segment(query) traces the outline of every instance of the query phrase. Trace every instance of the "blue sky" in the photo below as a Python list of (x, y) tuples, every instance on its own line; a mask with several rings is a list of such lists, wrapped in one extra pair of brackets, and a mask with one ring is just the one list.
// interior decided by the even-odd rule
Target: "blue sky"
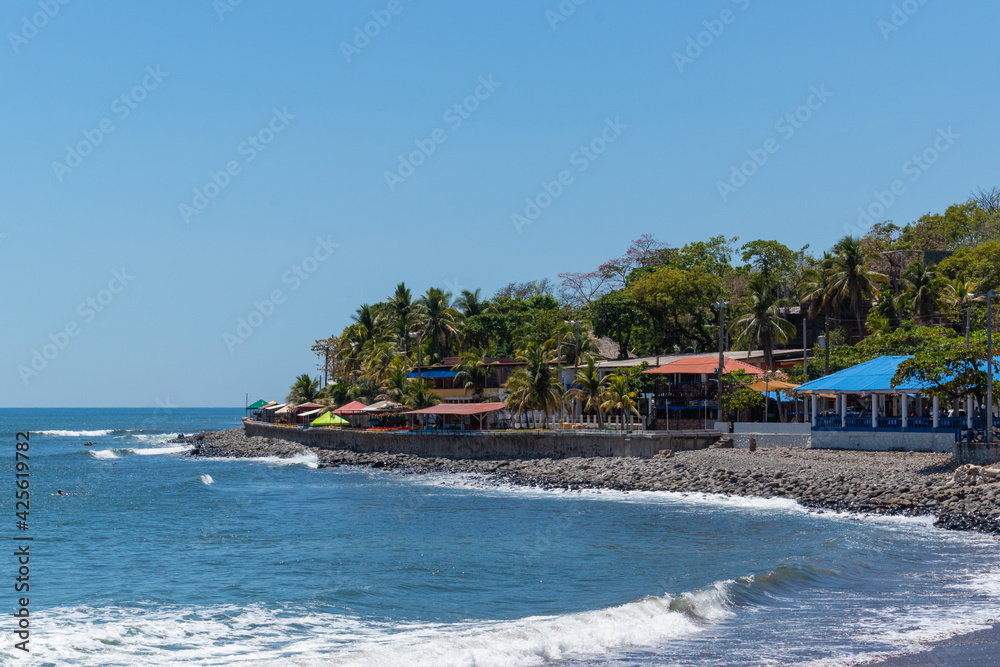
[[(858, 208), (869, 208), (899, 180), (890, 205), (877, 218), (903, 223), (966, 198), (974, 187), (999, 185), (995, 30), (1000, 7), (990, 2), (851, 1), (828, 3), (751, 0), (696, 2), (569, 0), (300, 2), (197, 0), (158, 3), (7, 0), (0, 11), (0, 80), (6, 93), (0, 107), (0, 268), (4, 286), (0, 406), (234, 406), (249, 398), (282, 398), (295, 374), (316, 371), (311, 341), (340, 331), (358, 304), (382, 299), (403, 279), (418, 294), (430, 286), (494, 290), (507, 283), (591, 270), (645, 232), (676, 246), (716, 234), (775, 239), (819, 252), (858, 227)], [(255, 310), (254, 327), (237, 331)]]

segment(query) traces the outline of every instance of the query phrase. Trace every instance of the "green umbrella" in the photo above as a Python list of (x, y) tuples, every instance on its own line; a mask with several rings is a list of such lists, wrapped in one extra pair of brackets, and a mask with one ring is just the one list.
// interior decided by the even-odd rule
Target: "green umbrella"
[(330, 412), (327, 412), (310, 423), (311, 426), (336, 426), (349, 425), (350, 422)]
[(258, 409), (263, 407), (269, 404), (269, 402), (264, 400), (258, 400), (258, 401), (247, 407), (247, 409)]

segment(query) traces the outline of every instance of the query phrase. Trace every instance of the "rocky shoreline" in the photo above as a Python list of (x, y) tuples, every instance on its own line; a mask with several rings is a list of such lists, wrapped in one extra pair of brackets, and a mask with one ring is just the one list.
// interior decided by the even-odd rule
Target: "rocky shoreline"
[(486, 484), (507, 484), (548, 489), (699, 492), (725, 495), (793, 499), (810, 508), (840, 512), (935, 517), (936, 527), (1000, 534), (1000, 481), (976, 484), (952, 480), (957, 465), (948, 454), (900, 452), (858, 452), (810, 449), (799, 447), (750, 450), (717, 448), (680, 452), (665, 458), (584, 458), (512, 460), (461, 460), (386, 453), (363, 453), (313, 448), (278, 439), (245, 436), (242, 427), (230, 430), (179, 437), (171, 442), (192, 445), (191, 456), (236, 458), (273, 456), (288, 457), (307, 452), (316, 453), (321, 467), (364, 466), (405, 474), (438, 472), (478, 474)]

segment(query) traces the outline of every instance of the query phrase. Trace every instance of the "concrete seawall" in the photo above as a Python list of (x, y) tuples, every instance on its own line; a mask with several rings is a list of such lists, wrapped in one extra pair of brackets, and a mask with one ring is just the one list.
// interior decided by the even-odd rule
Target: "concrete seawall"
[(623, 434), (608, 434), (569, 432), (552, 432), (548, 433), (511, 431), (480, 433), (433, 433), (377, 432), (333, 428), (303, 430), (258, 423), (244, 423), (245, 435), (282, 439), (317, 448), (361, 452), (374, 452), (463, 459), (519, 459), (585, 457), (651, 457), (663, 450), (681, 451), (707, 448), (719, 440), (720, 434), (715, 431), (682, 431)]

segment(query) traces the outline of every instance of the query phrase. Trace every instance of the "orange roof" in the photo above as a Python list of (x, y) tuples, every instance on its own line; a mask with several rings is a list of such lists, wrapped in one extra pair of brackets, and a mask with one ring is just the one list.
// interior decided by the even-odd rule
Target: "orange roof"
[[(718, 367), (718, 356), (684, 358), (646, 371), (647, 374), (671, 374), (675, 373), (700, 374), (716, 374)], [(734, 359), (726, 357), (724, 361), (724, 371), (728, 373), (742, 369), (750, 375), (763, 375), (764, 371), (756, 366)]]

